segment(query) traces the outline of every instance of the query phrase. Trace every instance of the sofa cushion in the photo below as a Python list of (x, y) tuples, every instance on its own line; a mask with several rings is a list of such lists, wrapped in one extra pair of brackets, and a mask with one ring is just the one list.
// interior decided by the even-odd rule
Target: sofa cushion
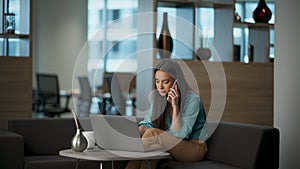
[(248, 169), (257, 168), (279, 168), (279, 133), (278, 129), (272, 127), (259, 125), (245, 124), (238, 123), (232, 122), (221, 122), (207, 142), (208, 144), (208, 154), (207, 156), (209, 160), (216, 161), (233, 165), (238, 166), (242, 168)]
[[(76, 159), (65, 157), (64, 157), (57, 155), (46, 155), (42, 156), (26, 156), (24, 160), (24, 169), (74, 169), (76, 165)], [(100, 163), (96, 161), (80, 160), (78, 165), (78, 169), (87, 169), (85, 168), (92, 169), (99, 169), (99, 167)]]
[(11, 120), (10, 119), (8, 129), (23, 136), (24, 140), (24, 146), (25, 156), (30, 155), (28, 156), (39, 155), (58, 155), (59, 150), (66, 149), (71, 147), (71, 140), (75, 133), (76, 129), (74, 120), (70, 118), (63, 118), (59, 119), (51, 118), (44, 118), (40, 119), (17, 119)]
[(158, 169), (241, 169), (241, 168), (226, 164), (217, 162), (210, 161), (208, 160), (203, 160), (205, 161), (193, 162), (184, 162), (172, 161), (164, 162), (159, 165)]
[(18, 169), (23, 167), (23, 163), (24, 145), (24, 141), (22, 136), (18, 134), (5, 130), (0, 130), (0, 169), (10, 169), (10, 168), (14, 169)]

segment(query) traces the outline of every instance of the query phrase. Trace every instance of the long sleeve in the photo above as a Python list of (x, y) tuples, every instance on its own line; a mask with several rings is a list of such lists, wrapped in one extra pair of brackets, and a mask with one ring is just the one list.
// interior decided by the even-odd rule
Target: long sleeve
[[(192, 138), (198, 139), (205, 140), (206, 134), (204, 127), (205, 121), (206, 121), (205, 116), (206, 118), (205, 114), (200, 97), (196, 93), (190, 92), (186, 97), (184, 105), (183, 103), (183, 108), (180, 112), (180, 117), (182, 121), (182, 127), (178, 131), (174, 131), (169, 128), (172, 124), (172, 120), (170, 116), (168, 115), (166, 116), (165, 123), (169, 129), (166, 131), (168, 132), (172, 135), (179, 138), (188, 139), (194, 139)], [(155, 105), (151, 105), (150, 108), (146, 114), (145, 113), (144, 119), (138, 124), (144, 126), (147, 128), (153, 128), (157, 127), (152, 123), (153, 107)]]
[(189, 139), (192, 135), (190, 134), (193, 134), (195, 127), (201, 130), (205, 122), (205, 117), (199, 116), (199, 114), (204, 113), (200, 98), (198, 95), (192, 93), (192, 94), (187, 95), (184, 105), (184, 106), (180, 113), (182, 122), (182, 126), (180, 130), (176, 131), (168, 130), (169, 133), (177, 137), (182, 138)]
[(145, 113), (144, 119), (144, 121), (143, 119), (140, 123), (139, 121), (139, 126), (142, 125), (146, 127), (147, 128), (153, 128), (155, 127), (152, 122), (153, 109), (153, 105), (151, 105), (150, 108), (146, 114)]

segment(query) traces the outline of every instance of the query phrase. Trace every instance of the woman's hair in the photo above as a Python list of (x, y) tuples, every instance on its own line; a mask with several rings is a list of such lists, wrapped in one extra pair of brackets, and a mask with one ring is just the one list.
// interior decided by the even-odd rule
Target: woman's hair
[[(155, 69), (154, 70), (154, 77), (156, 73), (156, 72), (160, 70), (165, 72), (169, 74), (173, 79), (177, 81), (178, 91), (180, 95), (179, 102), (179, 110), (183, 109), (183, 104), (185, 101), (186, 96), (189, 91), (191, 91), (191, 89), (186, 81), (184, 77), (184, 75), (180, 66), (177, 62), (167, 59), (165, 59), (158, 63)], [(166, 96), (162, 96), (157, 92), (159, 91), (155, 90), (152, 96), (153, 106), (153, 111), (152, 122), (155, 126), (156, 127), (162, 129), (166, 129), (165, 123), (165, 119), (166, 111), (167, 113), (169, 108), (167, 105), (167, 101)], [(156, 89), (156, 85), (154, 85), (155, 87)]]

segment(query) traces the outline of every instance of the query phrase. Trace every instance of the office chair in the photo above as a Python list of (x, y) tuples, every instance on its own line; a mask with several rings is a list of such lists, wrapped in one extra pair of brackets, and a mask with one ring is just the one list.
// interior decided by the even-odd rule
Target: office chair
[(90, 108), (92, 103), (93, 95), (91, 89), (90, 84), (87, 77), (85, 76), (80, 76), (78, 77), (80, 89), (80, 94), (78, 98), (77, 108), (77, 114), (82, 117), (86, 117), (88, 116), (90, 112)]
[(59, 116), (63, 113), (70, 112), (70, 110), (68, 107), (69, 98), (68, 96), (66, 102), (65, 106), (62, 106), (60, 102), (59, 83), (58, 76), (54, 74), (49, 74), (37, 73), (36, 75), (37, 83), (37, 87), (38, 97), (39, 101), (38, 112), (43, 112), (46, 116), (51, 117)]
[[(102, 114), (121, 115), (125, 115), (126, 101), (126, 100), (123, 95), (118, 77), (119, 76), (115, 76), (111, 73), (106, 73), (104, 76), (104, 80), (107, 84), (108, 90), (111, 96), (110, 98), (105, 98), (105, 100), (103, 102), (104, 106), (103, 105), (101, 110), (105, 112)], [(103, 108), (105, 109), (104, 111)]]

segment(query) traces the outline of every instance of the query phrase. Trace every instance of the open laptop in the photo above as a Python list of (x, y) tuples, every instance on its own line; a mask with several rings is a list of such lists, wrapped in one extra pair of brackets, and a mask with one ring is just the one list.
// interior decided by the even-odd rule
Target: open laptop
[(90, 115), (91, 124), (94, 132), (95, 139), (97, 146), (103, 149), (110, 150), (132, 151), (133, 152), (147, 152), (157, 150), (163, 152), (162, 147), (157, 146), (153, 147), (145, 148), (142, 141), (138, 128), (136, 117), (126, 116), (102, 115)]

